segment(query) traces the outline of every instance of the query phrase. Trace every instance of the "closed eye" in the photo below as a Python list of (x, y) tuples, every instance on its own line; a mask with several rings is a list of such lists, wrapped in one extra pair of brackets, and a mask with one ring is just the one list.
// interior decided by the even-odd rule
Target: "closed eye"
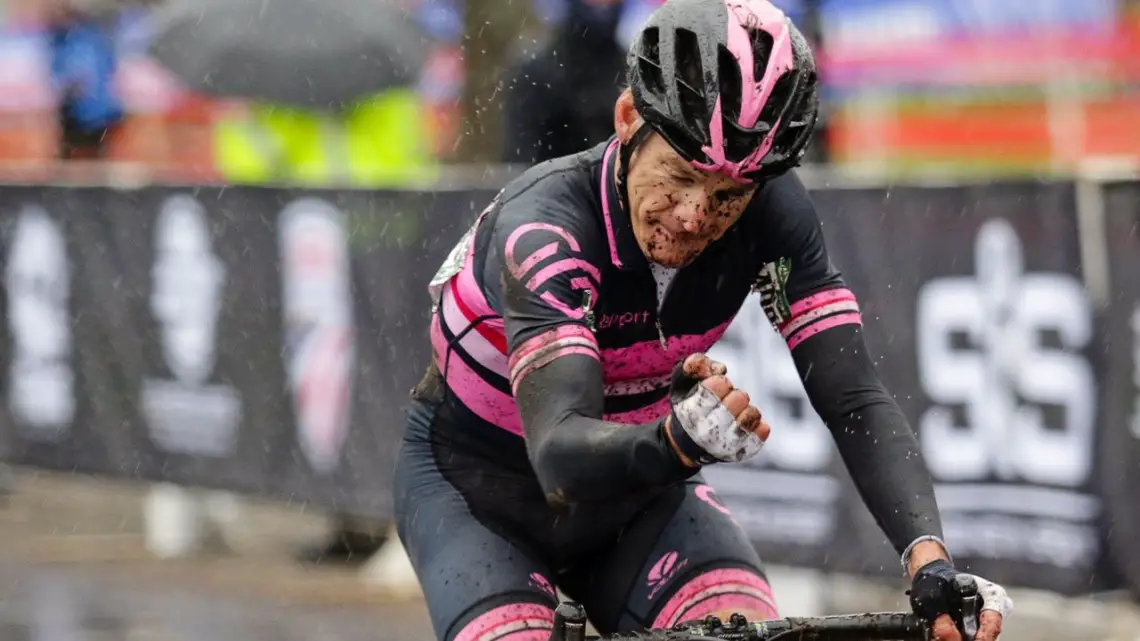
[(719, 190), (716, 193), (716, 197), (720, 200), (731, 200), (745, 197), (751, 193), (753, 188), (750, 186), (739, 186), (741, 187), (736, 187)]
[(698, 179), (690, 174), (687, 174), (671, 169), (668, 173), (669, 178), (683, 185), (687, 186), (695, 184)]

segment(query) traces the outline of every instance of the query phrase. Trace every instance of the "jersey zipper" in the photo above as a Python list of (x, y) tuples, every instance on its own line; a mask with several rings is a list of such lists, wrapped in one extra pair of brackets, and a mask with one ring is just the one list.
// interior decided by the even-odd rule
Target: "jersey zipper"
[[(660, 343), (663, 351), (668, 351), (668, 346), (667, 339), (664, 331), (661, 319), (664, 304), (675, 283), (680, 271), (674, 273), (666, 287), (664, 292), (658, 301), (657, 310), (655, 317), (655, 327), (657, 331)], [(654, 281), (654, 288), (655, 294), (657, 289), (656, 284), (656, 278), (651, 275)]]
[(662, 326), (659, 315), (655, 320), (655, 324), (658, 334), (661, 346), (663, 351), (667, 351), (668, 347), (667, 342)]

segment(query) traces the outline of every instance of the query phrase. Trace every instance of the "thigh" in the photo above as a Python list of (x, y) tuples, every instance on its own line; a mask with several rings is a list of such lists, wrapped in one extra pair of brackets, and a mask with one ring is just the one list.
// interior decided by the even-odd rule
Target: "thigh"
[(413, 403), (409, 416), (408, 434), (401, 446), (395, 484), (397, 528), (422, 587), (436, 636), (441, 641), (547, 641), (552, 628), (555, 595), (547, 567), (521, 544), (492, 523), (479, 520), (470, 512), (466, 498), (438, 471), (437, 452), (425, 436), (435, 413), (429, 405)]
[(713, 614), (724, 618), (737, 611), (752, 619), (766, 619), (777, 617), (775, 602), (755, 549), (710, 487), (699, 476), (661, 495), (625, 529), (611, 550), (600, 559), (567, 580), (565, 589), (585, 605), (595, 626), (604, 633), (663, 627)]

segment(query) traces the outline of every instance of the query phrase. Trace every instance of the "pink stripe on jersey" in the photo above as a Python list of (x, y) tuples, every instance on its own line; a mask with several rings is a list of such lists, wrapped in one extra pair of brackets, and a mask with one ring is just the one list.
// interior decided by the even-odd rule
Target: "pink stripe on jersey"
[(587, 327), (575, 324), (564, 324), (531, 338), (526, 341), (512, 352), (509, 361), (509, 368), (512, 391), (516, 391), (519, 383), (527, 374), (563, 356), (574, 354), (586, 355), (598, 359), (598, 348), (595, 336)]
[[(472, 331), (467, 331), (459, 340), (452, 343), (453, 346), (457, 345), (479, 363), (505, 378), (508, 371), (508, 357), (498, 346), (505, 344), (500, 329), (491, 326), (492, 321), (497, 320), (501, 328), (502, 318), (485, 320)], [(459, 308), (452, 288), (445, 288), (441, 294), (438, 314), (452, 336), (459, 336), (472, 322)], [(437, 351), (446, 350), (446, 342), (442, 345), (435, 345), (433, 340), (433, 346)], [(487, 338), (488, 333), (497, 340), (493, 342)], [(482, 326), (483, 331), (479, 331)]]
[[(491, 315), (496, 313), (491, 308), (478, 284), (474, 274), (474, 255), (476, 244), (473, 238), (468, 249), (464, 265), (461, 271), (452, 280), (456, 295), (462, 300), (463, 305), (477, 316)], [(476, 229), (480, 225), (487, 214), (486, 212), (479, 217), (476, 223)], [(498, 320), (500, 331), (502, 327), (502, 319)]]
[[(568, 344), (556, 346), (555, 351), (536, 354), (534, 358), (530, 360), (517, 372), (511, 378), (512, 393), (517, 394), (518, 386), (525, 377), (532, 372), (562, 357), (573, 355), (581, 355), (597, 359), (597, 349), (591, 346)], [(577, 341), (581, 339), (569, 339)]]
[(511, 603), (493, 609), (477, 617), (461, 629), (456, 636), (454, 641), (494, 641), (510, 639), (510, 641), (547, 641), (553, 628), (554, 612), (550, 607), (531, 603)]
[(807, 297), (790, 305), (790, 314), (793, 319), (798, 316), (808, 312), (820, 306), (842, 300), (856, 300), (854, 295), (848, 288), (834, 288)]
[[(522, 280), (526, 273), (525, 265), (528, 269), (538, 262), (525, 259), (521, 265), (516, 261), (515, 254), (516, 245), (521, 237), (527, 233), (534, 231), (546, 231), (556, 234), (566, 241), (572, 252), (580, 252), (580, 244), (569, 232), (558, 226), (547, 223), (534, 222), (521, 225), (508, 236), (505, 247), (505, 261), (511, 274), (517, 279)], [(545, 246), (537, 251), (545, 251)]]
[(606, 229), (612, 264), (618, 267), (623, 266), (618, 255), (613, 224), (611, 214), (611, 205), (608, 186), (612, 167), (611, 158), (615, 155), (619, 140), (615, 139), (607, 148), (603, 155), (601, 187), (603, 215)]
[(551, 242), (538, 250), (523, 261), (519, 267), (520, 274), (527, 274), (535, 265), (558, 252), (558, 242)]
[(800, 329), (826, 316), (841, 312), (848, 312), (859, 313), (859, 306), (855, 300), (842, 300), (817, 307), (799, 316), (794, 317), (785, 323), (781, 329), (782, 336), (786, 339)]
[(458, 354), (453, 353), (447, 359), (447, 342), (440, 327), (440, 319), (438, 313), (432, 317), (431, 336), (436, 365), (445, 378), (447, 385), (458, 399), (469, 409), (482, 419), (519, 436), (524, 434), (513, 398), (494, 387), (468, 366)]
[(751, 619), (758, 615), (766, 619), (778, 618), (778, 611), (769, 583), (755, 572), (741, 569), (717, 569), (700, 575), (683, 585), (669, 600), (653, 622), (653, 628), (669, 628), (682, 621), (702, 618), (710, 614), (726, 615), (735, 612), (741, 612)]
[(593, 277), (595, 282), (600, 283), (601, 279), (599, 270), (594, 266), (584, 260), (575, 258), (566, 258), (545, 267), (536, 274), (526, 283), (526, 287), (531, 291), (535, 291), (548, 280), (562, 273), (576, 269), (580, 269)]
[(585, 310), (572, 308), (563, 303), (555, 297), (550, 291), (542, 293), (539, 297), (553, 308), (558, 310), (569, 318), (577, 320), (585, 317)]
[(809, 296), (791, 305), (791, 318), (782, 325), (780, 329), (782, 335), (788, 343), (789, 348), (794, 348), (807, 339), (827, 329), (842, 325), (861, 325), (861, 318), (856, 297), (848, 288), (836, 288)]
[(828, 329), (844, 325), (861, 325), (861, 316), (857, 313), (847, 313), (829, 316), (808, 326), (797, 332), (787, 340), (789, 349), (793, 349), (806, 340)]
[(525, 341), (511, 352), (509, 364), (512, 371), (516, 368), (519, 362), (535, 352), (546, 349), (551, 344), (564, 339), (581, 338), (596, 346), (596, 338), (586, 326), (567, 323), (537, 335)]
[(677, 362), (695, 352), (705, 352), (721, 338), (731, 322), (730, 320), (702, 334), (692, 335), (672, 336), (667, 338), (667, 349), (663, 349), (658, 340), (646, 341), (625, 347), (602, 350), (602, 361), (606, 380), (627, 380), (662, 375), (663, 372), (671, 372)]

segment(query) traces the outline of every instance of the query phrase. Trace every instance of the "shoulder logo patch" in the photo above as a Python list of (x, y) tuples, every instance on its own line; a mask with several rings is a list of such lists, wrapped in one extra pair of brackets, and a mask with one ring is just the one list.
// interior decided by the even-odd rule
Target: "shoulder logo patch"
[(778, 332), (780, 326), (789, 320), (791, 315), (789, 303), (787, 297), (786, 287), (792, 268), (791, 260), (787, 258), (781, 258), (763, 266), (753, 284), (752, 291), (758, 293), (761, 297), (761, 305), (769, 321)]

